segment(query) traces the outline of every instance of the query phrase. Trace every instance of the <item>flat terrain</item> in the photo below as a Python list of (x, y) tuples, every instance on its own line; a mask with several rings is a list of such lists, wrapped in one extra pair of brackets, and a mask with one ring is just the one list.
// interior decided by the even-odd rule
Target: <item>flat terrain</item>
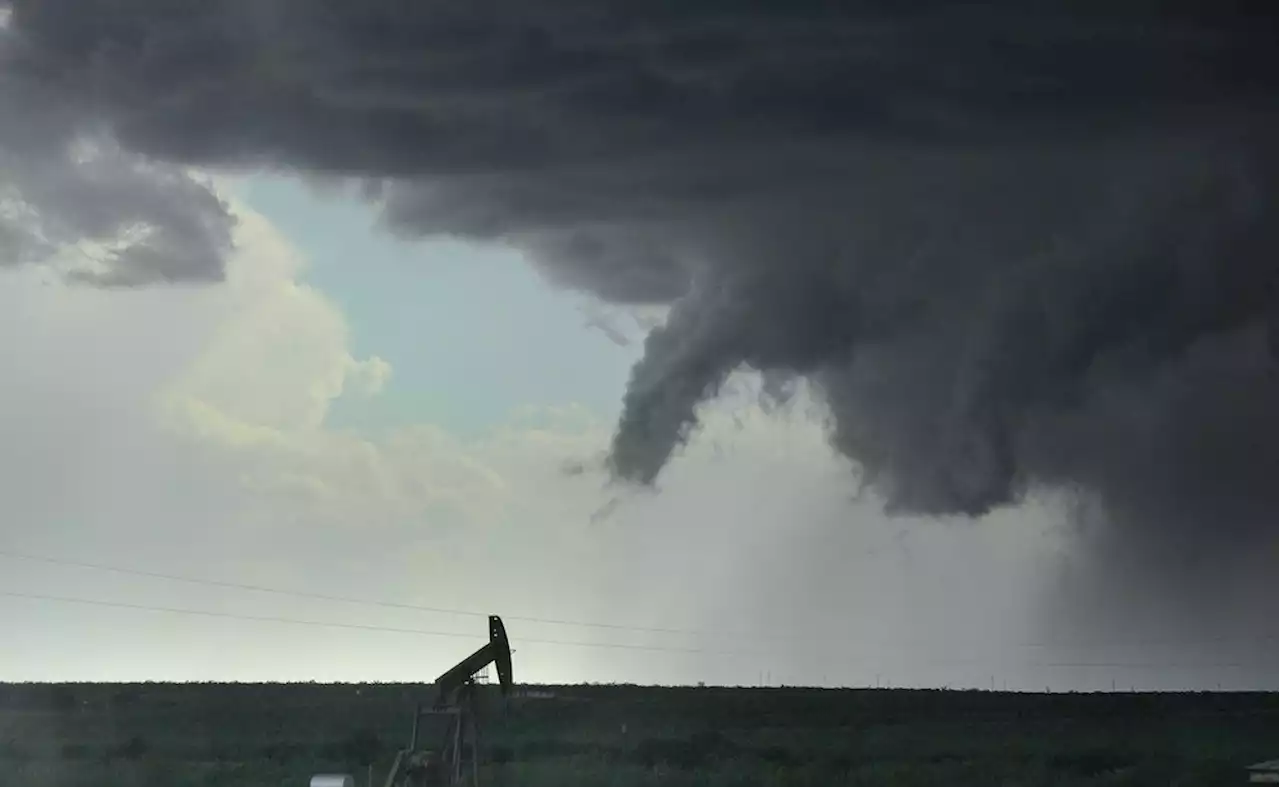
[[(515, 698), (501, 714), (495, 701), (486, 709), (483, 782), (492, 785), (736, 785), (949, 785), (1230, 785), (1247, 783), (1243, 766), (1277, 755), (1277, 695), (1273, 693), (1099, 694), (1035, 694), (890, 690), (659, 688), (622, 686), (526, 687), (555, 697)], [(189, 785), (305, 785), (313, 772), (338, 769), (363, 776), (369, 760), (379, 774), (408, 735), (413, 704), (423, 687), (406, 685), (248, 684), (0, 684), (0, 784), (4, 787), (185, 787)]]

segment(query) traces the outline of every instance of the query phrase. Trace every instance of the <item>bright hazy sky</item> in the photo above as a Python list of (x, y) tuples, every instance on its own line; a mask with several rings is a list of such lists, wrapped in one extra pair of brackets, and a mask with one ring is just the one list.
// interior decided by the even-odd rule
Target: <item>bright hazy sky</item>
[(1152, 4), (1101, 14), (1071, 2), (901, 9), (878, 3), (604, 5), (588, 14), (567, 3), (462, 4), (218, 2), (175, 16), (152, 0), (0, 2), (0, 523), (0, 680), (430, 680), (484, 640), (488, 612), (505, 617), (520, 681), (938, 686), (1026, 689), (1275, 688), (1277, 643), (1275, 186), (1270, 29), (1236, 7)]
[[(298, 180), (256, 178), (218, 182), (239, 217), (237, 250), (225, 285), (105, 291), (60, 284), (37, 266), (0, 271), (0, 350), (10, 383), (0, 390), (0, 461), (8, 506), (0, 552), (0, 607), (9, 632), (0, 655), (0, 680), (429, 680), (484, 641), (486, 612), (505, 616), (519, 681), (669, 683), (965, 686), (1049, 689), (1276, 687), (1265, 631), (1257, 662), (1225, 662), (1211, 642), (1191, 642), (1136, 591), (1117, 601), (1093, 583), (1082, 538), (1050, 503), (1001, 512), (978, 522), (890, 520), (859, 494), (847, 464), (827, 447), (817, 405), (804, 397), (780, 413), (759, 408), (748, 377), (711, 409), (699, 434), (646, 495), (610, 490), (600, 467), (645, 321), (546, 285), (514, 251), (443, 241), (405, 242), (374, 225), (374, 212), (347, 195), (314, 191)], [(471, 613), (375, 606), (249, 590), (244, 585)], [(285, 621), (346, 623), (346, 629)], [(218, 583), (179, 582), (144, 572)]]

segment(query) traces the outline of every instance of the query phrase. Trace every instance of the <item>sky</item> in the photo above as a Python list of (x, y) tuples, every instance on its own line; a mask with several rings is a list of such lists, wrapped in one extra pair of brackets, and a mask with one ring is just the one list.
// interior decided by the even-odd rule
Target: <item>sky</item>
[[(5, 467), (20, 470), (5, 499), (17, 502), (5, 543), (4, 590), (67, 598), (460, 634), (455, 638), (310, 626), (7, 597), (4, 616), (20, 633), (1, 658), (11, 680), (428, 680), (486, 637), (483, 618), (308, 599), (11, 557), (19, 555), (332, 596), (506, 615), (522, 679), (544, 682), (592, 681), (926, 685), (1108, 688), (1112, 683), (1157, 688), (1207, 678), (1231, 688), (1250, 685), (1269, 671), (1184, 665), (1218, 663), (1212, 647), (1152, 646), (1178, 631), (1136, 629), (1111, 639), (1042, 621), (1037, 597), (1067, 579), (1072, 557), (1069, 527), (1033, 506), (962, 525), (892, 520), (864, 502), (809, 407), (768, 415), (746, 391), (717, 410), (657, 494), (613, 495), (599, 474), (566, 475), (568, 466), (597, 464), (635, 351), (585, 324), (572, 299), (552, 291), (506, 253), (447, 244), (395, 245), (368, 227), (368, 211), (285, 183), (237, 182), (245, 244), (220, 291), (99, 293), (47, 282), (30, 271), (7, 273), (3, 285), (10, 357), (18, 362), (6, 425)], [(542, 362), (562, 371), (552, 382), (521, 360), (544, 344), (564, 352)], [(523, 617), (699, 632), (692, 634), (542, 624)], [(340, 256), (358, 256), (366, 270), (359, 287), (345, 288)], [(664, 648), (649, 650), (526, 643), (521, 638)], [(450, 291), (433, 296), (433, 280), (447, 278)], [(476, 378), (493, 380), (496, 391), (477, 390)], [(592, 517), (615, 498), (612, 516)], [(292, 240), (281, 226), (308, 233)]]
[[(430, 680), (485, 641), (487, 613), (505, 617), (518, 681), (961, 687), (1049, 690), (1276, 688), (1275, 338), (1270, 166), (1271, 82), (1249, 74), (1262, 39), (1228, 11), (1133, 20), (1040, 12), (901, 18), (871, 6), (854, 19), (802, 4), (772, 20), (757, 10), (657, 13), (635, 39), (608, 33), (616, 18), (572, 15), (552, 2), (512, 6), (501, 19), (401, 17), (355, 10), (347, 25), (308, 16), (305, 6), (210, 4), (207, 18), (165, 19), (139, 1), (67, 26), (50, 4), (14, 3), (0, 25), (0, 284), (0, 350), (11, 383), (0, 388), (0, 613), (13, 634), (0, 656), (0, 680)], [(976, 43), (1011, 33), (1060, 51), (1053, 64), (1016, 45), (993, 62)], [(877, 75), (858, 89), (820, 77), (820, 67)], [(919, 55), (949, 45), (952, 80)]]

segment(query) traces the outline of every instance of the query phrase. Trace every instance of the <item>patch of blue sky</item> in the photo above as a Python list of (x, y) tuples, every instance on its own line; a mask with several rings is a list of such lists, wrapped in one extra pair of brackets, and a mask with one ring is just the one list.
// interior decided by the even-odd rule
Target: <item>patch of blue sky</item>
[(405, 423), (432, 422), (460, 435), (476, 435), (508, 420), (514, 411), (576, 405), (607, 421), (617, 412), (629, 369), (641, 351), (637, 345), (622, 348), (588, 325), (579, 307), (584, 297), (551, 288), (515, 251), (446, 240), (405, 241), (376, 226), (374, 209), (349, 196), (316, 192), (300, 181), (280, 177), (258, 176), (239, 182), (237, 195), (269, 219), (309, 260), (303, 279), (338, 304), (349, 322), (351, 351), (357, 359), (376, 354), (391, 363), (394, 375), (382, 394), (368, 399), (343, 397), (331, 409), (330, 426), (375, 431)]

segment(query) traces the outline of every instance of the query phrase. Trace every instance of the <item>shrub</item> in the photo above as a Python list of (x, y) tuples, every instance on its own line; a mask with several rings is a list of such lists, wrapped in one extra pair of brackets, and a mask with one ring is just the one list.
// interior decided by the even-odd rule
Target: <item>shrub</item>
[(140, 759), (151, 749), (144, 738), (138, 735), (134, 735), (115, 751), (116, 755), (124, 759), (132, 761)]
[(90, 747), (84, 743), (76, 742), (63, 743), (60, 749), (60, 755), (63, 759), (72, 760), (80, 760), (89, 759), (90, 755)]
[(634, 757), (637, 762), (651, 768), (660, 765), (666, 765), (685, 770), (689, 770), (707, 767), (711, 763), (732, 757), (736, 752), (736, 746), (719, 732), (713, 731), (699, 732), (686, 740), (646, 738), (640, 741), (635, 750)]

